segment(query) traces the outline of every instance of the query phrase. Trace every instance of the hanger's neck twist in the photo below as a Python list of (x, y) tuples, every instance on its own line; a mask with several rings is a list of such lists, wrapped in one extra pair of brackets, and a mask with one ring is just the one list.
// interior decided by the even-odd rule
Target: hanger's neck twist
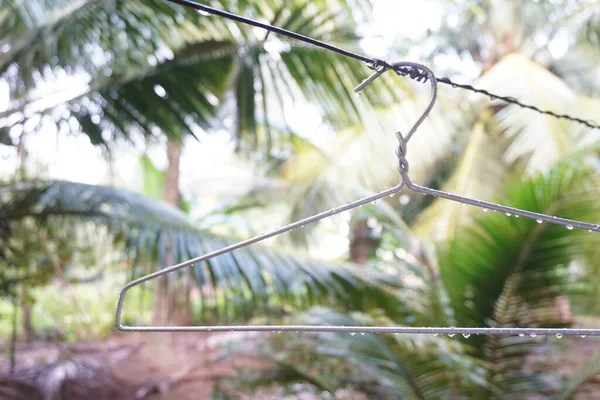
[(406, 135), (404, 135), (399, 131), (395, 133), (398, 141), (398, 146), (396, 150), (396, 155), (398, 159), (398, 170), (402, 178), (401, 185), (405, 185), (411, 189), (415, 187), (410, 180), (408, 174), (410, 169), (407, 157), (407, 146), (409, 141), (431, 111), (437, 98), (437, 80), (433, 72), (427, 67), (421, 64), (406, 61), (390, 64), (384, 61), (379, 60), (368, 64), (369, 68), (376, 71), (355, 88), (355, 92), (358, 93), (380, 76), (387, 71), (391, 70), (400, 76), (407, 76), (419, 82), (425, 82), (429, 81), (431, 85), (431, 93), (428, 105)]

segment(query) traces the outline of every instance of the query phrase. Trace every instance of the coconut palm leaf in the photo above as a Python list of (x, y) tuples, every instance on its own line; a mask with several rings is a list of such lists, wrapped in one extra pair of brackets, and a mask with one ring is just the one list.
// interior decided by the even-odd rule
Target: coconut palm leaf
[[(42, 182), (38, 181), (5, 185), (0, 188), (1, 209), (0, 221), (10, 224), (25, 219), (32, 219), (41, 224), (48, 219), (62, 221), (64, 229), (76, 229), (78, 224), (88, 221), (108, 227), (129, 258), (133, 260), (132, 277), (138, 276), (157, 266), (166, 266), (168, 241), (174, 264), (219, 249), (235, 241), (197, 228), (182, 212), (165, 204), (123, 190), (61, 181)], [(278, 307), (288, 306), (301, 308), (319, 302), (355, 309), (379, 307), (393, 314), (402, 307), (392, 293), (399, 287), (389, 276), (357, 268), (353, 266), (322, 263), (288, 251), (259, 246), (252, 246), (211, 260), (202, 265), (196, 265), (191, 268), (192, 273), (176, 272), (180, 280), (193, 279), (193, 283), (204, 292), (210, 288), (218, 294), (211, 304), (202, 304), (198, 311), (202, 316), (207, 308), (214, 308), (221, 318), (231, 317), (240, 312), (247, 318), (263, 306)]]
[[(467, 347), (456, 340), (422, 335), (385, 335), (342, 333), (319, 333), (314, 335), (311, 358), (337, 358), (347, 362), (346, 383), (358, 388), (365, 388), (379, 398), (392, 399), (436, 399), (449, 397), (459, 387), (463, 388), (475, 385), (476, 368), (479, 363), (467, 355)], [(345, 326), (376, 325), (392, 325), (388, 317), (372, 317), (363, 314), (347, 315), (325, 308), (314, 308), (292, 318), (292, 323), (318, 325), (333, 324)], [(305, 363), (299, 362), (292, 364), (287, 361), (295, 350), (291, 344), (275, 351), (266, 351), (263, 356), (274, 361), (277, 368), (301, 381), (316, 383), (329, 389), (329, 385), (320, 378), (318, 365), (309, 369)], [(296, 373), (290, 374), (290, 369)]]
[[(24, 29), (18, 32), (18, 39), (8, 36), (10, 48), (1, 59), (0, 73), (7, 72), (13, 95), (22, 94), (35, 87), (40, 78), (56, 78), (53, 73), (82, 71), (94, 78), (106, 72), (107, 67), (118, 76), (134, 69), (150, 69), (148, 57), (154, 55), (162, 48), (176, 50), (192, 38), (199, 39), (204, 29), (212, 21), (205, 21), (201, 24), (201, 16), (191, 10), (176, 6), (164, 1), (137, 2), (97, 0), (84, 0), (77, 2), (51, 2), (40, 0), (33, 3), (9, 0), (3, 8), (14, 11), (3, 16), (5, 25), (22, 25)], [(26, 17), (35, 13), (35, 19)], [(10, 66), (14, 73), (8, 71)]]
[[(458, 163), (449, 178), (442, 187), (442, 190), (452, 193), (488, 201), (496, 197), (499, 191), (504, 185), (504, 180), (508, 171), (502, 159), (502, 152), (486, 132), (486, 128), (482, 123), (478, 123), (474, 127), (468, 143)], [(424, 237), (432, 237), (440, 241), (453, 236), (461, 226), (467, 224), (473, 214), (478, 215), (482, 210), (473, 207), (465, 208), (461, 204), (441, 199), (435, 199), (417, 218), (413, 224), (412, 228), (415, 233)]]
[[(462, 230), (450, 241), (441, 247), (439, 259), (441, 274), (452, 305), (456, 325), (479, 327), (487, 326), (554, 327), (569, 325), (570, 320), (561, 317), (554, 307), (558, 296), (566, 292), (569, 282), (564, 266), (579, 255), (586, 233), (551, 224), (542, 224), (523, 218), (508, 217), (503, 214), (490, 212), (479, 217), (472, 227)], [(547, 173), (510, 185), (503, 203), (517, 208), (591, 222), (600, 220), (600, 210), (597, 206), (600, 182), (596, 176), (579, 162), (570, 161), (561, 163)], [(521, 372), (522, 356), (531, 349), (533, 338), (517, 337), (476, 336), (470, 339), (480, 355), (496, 366), (488, 371), (488, 378), (492, 385), (487, 393), (509, 393), (533, 389), (536, 382)]]
[[(316, 102), (328, 121), (345, 124), (357, 122), (357, 107), (349, 89), (366, 77), (371, 71), (356, 61), (305, 46), (297, 41), (287, 40), (215, 17), (205, 16), (183, 7), (159, 0), (144, 3), (102, 0), (89, 0), (67, 8), (63, 3), (40, 7), (39, 21), (32, 25), (22, 23), (25, 39), (17, 45), (10, 39), (11, 50), (0, 57), (2, 75), (9, 84), (13, 102), (7, 111), (0, 113), (0, 136), (5, 138), (8, 129), (48, 114), (53, 118), (43, 120), (70, 130), (87, 134), (93, 143), (103, 145), (116, 136), (128, 137), (137, 132), (150, 136), (160, 132), (173, 136), (189, 133), (213, 119), (226, 89), (231, 89), (237, 122), (234, 136), (246, 141), (249, 149), (268, 148), (288, 135), (285, 130), (274, 130), (269, 127), (279, 123), (284, 101), (290, 104), (301, 98)], [(271, 22), (350, 48), (356, 48), (360, 38), (352, 33), (356, 30), (348, 2), (309, 2), (305, 0), (261, 2), (260, 6), (248, 1), (232, 2), (218, 1), (221, 8)], [(82, 86), (76, 90), (70, 86), (67, 93), (35, 94), (38, 84), (74, 75), (81, 76)], [(365, 95), (373, 105), (388, 103), (395, 93), (387, 77), (379, 80)], [(24, 2), (10, 1), (10, 6), (20, 11), (14, 15), (0, 14), (16, 27), (28, 12)], [(355, 1), (365, 8), (369, 1)]]
[(600, 7), (598, 3), (591, 2), (578, 4), (577, 7), (563, 19), (563, 23), (567, 26), (567, 28), (578, 40), (580, 45), (589, 50), (595, 50), (600, 42)]
[[(546, 170), (561, 159), (576, 142), (573, 130), (574, 125), (565, 120), (535, 113), (509, 104), (496, 114), (499, 124), (500, 132), (510, 143), (504, 157), (507, 162), (511, 164), (518, 160), (524, 161), (527, 173)], [(541, 109), (578, 115), (579, 110), (587, 100), (578, 96), (559, 78), (540, 65), (518, 54), (508, 55), (478, 79), (477, 85), (499, 95), (510, 95), (527, 104), (534, 104)]]

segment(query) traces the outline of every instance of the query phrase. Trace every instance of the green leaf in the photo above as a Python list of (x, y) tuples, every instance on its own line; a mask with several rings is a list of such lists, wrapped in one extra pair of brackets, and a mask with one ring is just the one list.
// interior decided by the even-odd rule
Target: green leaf
[[(82, 221), (90, 221), (107, 227), (111, 234), (126, 236), (124, 253), (134, 257), (134, 264), (146, 264), (134, 271), (136, 276), (149, 270), (165, 267), (168, 235), (176, 262), (217, 250), (234, 243), (234, 239), (222, 237), (198, 228), (179, 210), (165, 203), (155, 201), (123, 190), (63, 181), (32, 181), (0, 186), (0, 222), (7, 223), (29, 219), (40, 225), (61, 218), (63, 230), (76, 229)], [(251, 315), (263, 312), (259, 306), (267, 300), (271, 306), (286, 304), (293, 309), (326, 302), (348, 309), (358, 309), (378, 307), (396, 313), (402, 308), (394, 295), (401, 285), (394, 277), (346, 264), (323, 263), (281, 248), (273, 249), (257, 245), (208, 260), (204, 265), (196, 265), (194, 269), (196, 281), (200, 288), (214, 290), (217, 296), (217, 303), (212, 305), (207, 302), (200, 304), (199, 315), (204, 315), (204, 308), (213, 307), (220, 315), (246, 319)], [(204, 271), (205, 267), (210, 279)]]
[[(557, 298), (568, 293), (569, 281), (565, 267), (581, 253), (587, 232), (567, 229), (563, 226), (506, 216), (502, 213), (488, 212), (460, 231), (448, 243), (441, 245), (439, 259), (441, 275), (450, 299), (456, 326), (487, 327), (567, 327), (572, 321), (563, 318), (553, 307)], [(499, 203), (517, 208), (576, 220), (592, 222), (600, 220), (600, 208), (596, 205), (600, 191), (600, 182), (594, 173), (578, 161), (565, 161), (546, 173), (512, 183), (507, 187), (505, 199)], [(490, 393), (516, 393), (522, 390), (533, 390), (537, 382), (533, 377), (521, 370), (522, 359), (535, 344), (535, 339), (524, 337), (475, 336), (469, 339), (481, 357), (500, 367), (489, 367), (488, 376)]]
[(146, 196), (153, 199), (158, 200), (164, 199), (165, 187), (165, 174), (162, 170), (157, 169), (148, 155), (142, 155), (139, 160), (142, 171), (143, 188), (142, 193)]

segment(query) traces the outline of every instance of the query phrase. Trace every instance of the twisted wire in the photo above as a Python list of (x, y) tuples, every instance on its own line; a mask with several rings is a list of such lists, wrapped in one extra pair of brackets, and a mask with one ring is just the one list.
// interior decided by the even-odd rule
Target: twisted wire
[[(398, 74), (402, 76), (408, 76), (412, 79), (422, 82), (426, 82), (428, 78), (414, 68), (405, 67), (395, 68), (385, 61), (346, 50), (337, 46), (291, 31), (266, 23), (261, 22), (239, 15), (189, 0), (165, 0), (167, 1), (195, 9), (207, 13), (212, 14), (238, 22), (256, 27), (301, 41), (366, 63), (372, 69), (379, 72), (381, 68), (392, 69)], [(519, 101), (513, 97), (497, 95), (484, 89), (476, 88), (468, 84), (459, 84), (446, 77), (438, 77), (437, 82), (450, 85), (454, 88), (458, 88), (487, 96), (494, 100), (499, 100), (543, 115), (547, 115), (558, 119), (562, 119), (581, 124), (591, 129), (600, 129), (600, 124), (594, 121), (571, 116), (571, 115), (558, 113), (548, 110), (544, 110), (534, 105), (527, 104)]]

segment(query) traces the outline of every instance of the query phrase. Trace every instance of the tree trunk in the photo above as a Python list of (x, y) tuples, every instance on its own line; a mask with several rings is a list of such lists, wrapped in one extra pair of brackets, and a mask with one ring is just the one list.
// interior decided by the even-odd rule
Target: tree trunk
[[(182, 149), (182, 142), (176, 139), (169, 139), (167, 143), (167, 156), (168, 162), (165, 180), (165, 191), (164, 198), (166, 202), (179, 209), (179, 190), (178, 185), (180, 172), (179, 168)], [(174, 303), (175, 286), (171, 276), (167, 275), (157, 280), (155, 293), (153, 318), (154, 324), (161, 325), (167, 325), (171, 322)], [(166, 257), (167, 265), (161, 267), (166, 267), (173, 264), (173, 255), (170, 240), (167, 240), (167, 246)]]
[(368, 225), (367, 220), (363, 219), (354, 222), (351, 227), (350, 238), (350, 260), (355, 263), (363, 265), (367, 263), (371, 250), (376, 244), (376, 242), (371, 235), (372, 229)]
[[(21, 285), (22, 292), (21, 297), (21, 311), (23, 332), (25, 341), (28, 343), (33, 339), (34, 334), (31, 315), (32, 307), (32, 303), (28, 289), (25, 285)], [(18, 139), (17, 148), (17, 153), (19, 157), (19, 162), (17, 170), (16, 179), (20, 181), (27, 179), (26, 161), (27, 157), (27, 150), (25, 144), (26, 135), (24, 131)]]
[(30, 304), (22, 304), (21, 308), (22, 318), (22, 326), (24, 337), (25, 343), (30, 343), (34, 337), (34, 333), (32, 323), (32, 319), (31, 315), (32, 308)]

